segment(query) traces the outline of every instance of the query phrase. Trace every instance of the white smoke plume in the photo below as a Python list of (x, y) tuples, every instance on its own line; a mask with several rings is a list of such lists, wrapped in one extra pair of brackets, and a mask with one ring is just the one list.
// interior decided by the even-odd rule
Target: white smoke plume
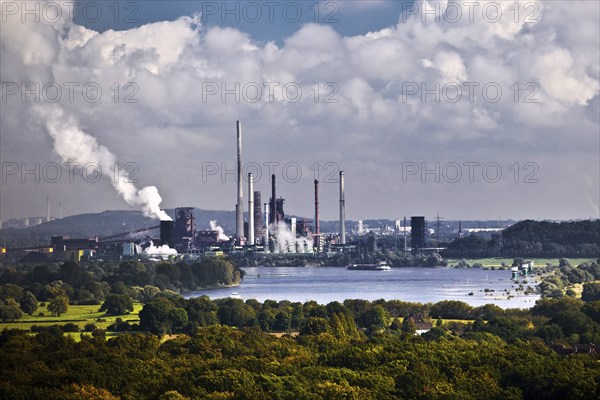
[(279, 222), (277, 225), (271, 224), (270, 228), (275, 237), (275, 253), (303, 253), (312, 251), (313, 246), (313, 242), (311, 239), (304, 237), (294, 237), (288, 225), (284, 222)]
[(224, 234), (224, 231), (222, 227), (217, 224), (217, 220), (211, 220), (209, 224), (210, 224), (210, 229), (218, 232), (218, 241), (229, 241), (230, 237)]
[(178, 254), (176, 250), (172, 248), (171, 248), (167, 245), (157, 246), (156, 247), (152, 241), (151, 240), (150, 245), (150, 246), (145, 249), (144, 250), (144, 254), (151, 255), (176, 255)]
[(92, 163), (94, 167), (99, 167), (98, 172), (111, 179), (110, 170), (119, 175), (110, 180), (114, 188), (130, 206), (140, 208), (146, 216), (162, 220), (172, 220), (159, 206), (162, 199), (155, 186), (148, 186), (138, 190), (130, 181), (124, 170), (113, 168), (116, 164), (116, 156), (106, 147), (99, 144), (95, 138), (81, 130), (73, 117), (66, 115), (59, 106), (35, 106), (33, 111), (44, 120), (47, 129), (54, 142), (54, 149), (64, 162), (76, 163), (81, 166)]
[[(107, 147), (102, 145), (92, 136), (81, 129), (73, 111), (53, 102), (35, 100), (22, 103), (30, 105), (34, 116), (40, 118), (53, 140), (54, 151), (61, 157), (63, 162), (73, 163), (74, 167), (93, 166), (98, 174), (111, 180), (113, 187), (130, 206), (141, 209), (146, 216), (162, 220), (172, 220), (159, 206), (162, 200), (155, 186), (149, 186), (139, 189), (129, 181), (126, 171), (115, 168), (117, 158)], [(38, 22), (35, 18), (24, 19), (8, 18), (5, 12), (9, 9), (7, 3), (2, 0), (1, 5), (3, 24), (2, 45), (3, 55), (3, 70), (2, 81), (28, 81), (42, 85), (41, 82), (60, 82), (61, 68), (56, 67), (72, 48), (71, 35), (77, 36), (78, 27), (66, 18), (58, 18), (58, 22), (52, 24), (41, 17)], [(55, 3), (56, 7), (61, 7), (62, 12), (66, 12), (66, 4), (59, 5)], [(16, 3), (9, 6), (20, 8)]]

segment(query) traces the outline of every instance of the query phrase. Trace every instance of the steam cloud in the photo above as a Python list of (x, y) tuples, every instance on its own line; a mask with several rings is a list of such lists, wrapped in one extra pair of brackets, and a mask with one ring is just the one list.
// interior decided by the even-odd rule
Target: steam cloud
[(229, 241), (230, 237), (224, 234), (224, 231), (222, 227), (217, 224), (217, 220), (211, 220), (209, 224), (210, 224), (210, 229), (218, 232), (218, 241)]
[[(116, 156), (106, 147), (99, 144), (95, 138), (81, 130), (74, 118), (66, 115), (62, 109), (57, 106), (36, 106), (33, 111), (45, 121), (46, 128), (54, 141), (54, 149), (64, 162), (76, 163), (82, 165), (93, 163), (105, 176), (110, 177), (108, 173), (116, 165)], [(168, 221), (172, 220), (159, 206), (162, 199), (155, 186), (148, 186), (138, 190), (134, 184), (130, 182), (126, 173), (121, 169), (117, 169), (115, 179), (110, 179), (114, 188), (130, 206), (140, 208), (147, 217)]]
[[(162, 220), (172, 220), (159, 206), (162, 199), (155, 186), (149, 186), (139, 189), (129, 181), (126, 172), (120, 169), (112, 170), (116, 164), (116, 156), (106, 147), (102, 145), (92, 136), (80, 128), (72, 109), (68, 111), (60, 105), (50, 102), (36, 102), (27, 108), (31, 110), (34, 116), (43, 120), (44, 125), (54, 142), (54, 151), (66, 162), (79, 164), (80, 167), (90, 163), (97, 167), (97, 172), (110, 179), (114, 188), (130, 206), (141, 209), (145, 216)], [(59, 82), (60, 68), (55, 67), (70, 49), (67, 43), (71, 34), (77, 35), (77, 26), (62, 18), (54, 24), (43, 20), (37, 22), (33, 19), (6, 19), (5, 8), (1, 6), (3, 19), (2, 51), (3, 65), (2, 81), (4, 82), (12, 74), (12, 78), (20, 77), (20, 81), (41, 82)], [(68, 34), (60, 38), (56, 35), (60, 32)], [(7, 76), (4, 70), (9, 71)]]
[(148, 246), (144, 251), (144, 254), (153, 255), (176, 255), (178, 254), (176, 250), (171, 248), (167, 245), (157, 246), (156, 247), (152, 241), (151, 240), (149, 248)]
[[(287, 224), (283, 222), (279, 222), (274, 230), (275, 240), (275, 253), (303, 253), (312, 250), (313, 242), (311, 239), (303, 237), (295, 238)], [(271, 228), (273, 232), (274, 225), (271, 223)]]

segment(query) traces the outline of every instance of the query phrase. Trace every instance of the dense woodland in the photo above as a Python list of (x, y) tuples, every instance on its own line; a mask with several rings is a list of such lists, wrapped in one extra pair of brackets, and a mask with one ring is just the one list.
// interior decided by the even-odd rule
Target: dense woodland
[[(161, 399), (395, 399), (591, 399), (600, 396), (600, 361), (592, 346), (579, 346), (578, 352), (570, 342), (597, 340), (600, 333), (600, 300), (585, 302), (569, 298), (541, 300), (531, 311), (501, 310), (494, 306), (472, 308), (460, 302), (445, 302), (429, 305), (382, 301), (373, 303), (359, 300), (323, 305), (268, 301), (264, 303), (231, 299), (213, 302), (204, 297), (191, 300), (159, 296), (145, 305), (140, 315), (140, 327), (157, 333), (187, 331), (161, 344), (158, 334), (126, 334), (107, 340), (100, 333), (74, 341), (57, 328), (47, 329), (32, 337), (21, 331), (7, 330), (0, 335), (0, 399), (90, 399), (94, 398)], [(474, 322), (439, 323), (422, 336), (415, 335), (414, 312), (427, 311), (445, 317), (478, 317)], [(291, 326), (299, 324), (299, 335), (272, 336), (268, 331)], [(404, 315), (402, 322), (393, 315)], [(181, 321), (185, 313), (189, 321)]]
[(525, 220), (517, 223), (503, 230), (501, 240), (497, 239), (486, 240), (476, 235), (472, 235), (451, 241), (442, 255), (446, 257), (455, 257), (476, 258), (504, 256), (509, 257), (590, 257), (597, 258), (600, 254), (600, 220), (596, 220), (569, 222), (556, 222)]
[[(5, 266), (0, 278), (0, 317), (6, 321), (18, 319), (25, 313), (35, 314), (40, 300), (48, 303), (48, 310), (58, 316), (74, 304), (97, 304), (99, 310), (113, 316), (124, 316), (133, 311), (133, 301), (144, 303), (137, 321), (118, 319), (105, 330), (86, 324), (80, 341), (68, 336), (83, 329), (72, 323), (31, 327), (31, 331), (7, 328), (0, 333), (0, 399), (358, 399), (591, 399), (600, 397), (600, 349), (595, 344), (600, 343), (600, 295), (599, 268), (596, 262), (573, 266), (564, 258), (557, 265), (536, 268), (545, 275), (539, 287), (545, 297), (529, 310), (505, 309), (490, 304), (478, 307), (450, 300), (429, 304), (379, 300), (374, 302), (356, 299), (330, 303), (244, 300), (231, 298), (212, 300), (205, 296), (186, 300), (175, 291), (191, 286), (229, 284), (241, 278), (241, 272), (230, 260), (211, 258), (197, 264), (129, 261), (118, 264), (102, 263)], [(583, 283), (580, 300), (569, 287), (575, 283)], [(118, 336), (107, 339), (107, 331)]]
[(127, 261), (119, 263), (99, 262), (76, 263), (72, 262), (40, 264), (36, 265), (13, 265), (5, 266), (0, 273), (0, 299), (3, 291), (11, 292), (7, 297), (19, 298), (28, 291), (40, 301), (50, 301), (58, 292), (67, 297), (72, 304), (101, 304), (108, 294), (126, 294), (136, 300), (143, 302), (152, 294), (163, 290), (190, 291), (202, 288), (237, 284), (242, 280), (243, 272), (235, 263), (227, 259), (210, 257), (194, 263), (178, 262)]

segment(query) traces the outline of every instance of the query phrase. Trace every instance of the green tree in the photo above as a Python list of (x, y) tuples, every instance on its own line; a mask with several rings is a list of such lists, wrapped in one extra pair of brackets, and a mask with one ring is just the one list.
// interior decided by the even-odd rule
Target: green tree
[(20, 306), (22, 311), (30, 315), (33, 315), (37, 309), (37, 306), (38, 302), (36, 298), (30, 291), (26, 291), (23, 295), (20, 300)]
[(266, 332), (270, 332), (273, 330), (275, 322), (276, 312), (273, 308), (264, 308), (258, 315), (258, 321), (260, 326), (262, 330)]
[(133, 301), (128, 295), (124, 294), (110, 294), (100, 308), (101, 313), (105, 311), (108, 315), (120, 315), (132, 312), (134, 308)]
[(473, 319), (481, 318), (488, 321), (498, 316), (503, 316), (504, 310), (496, 305), (492, 304), (487, 304), (476, 308), (472, 310), (471, 315)]
[(560, 326), (566, 337), (573, 334), (581, 334), (594, 329), (594, 324), (591, 318), (582, 312), (578, 311), (563, 311), (558, 313), (551, 319), (550, 323)]
[(400, 331), (402, 326), (402, 321), (399, 319), (401, 318), (394, 318), (391, 323), (389, 328), (393, 331)]
[(169, 318), (169, 312), (175, 307), (171, 301), (165, 298), (157, 298), (146, 304), (139, 313), (140, 321), (140, 328), (151, 332), (155, 334), (161, 335), (171, 330), (171, 326), (172, 322)]
[(276, 331), (286, 331), (290, 329), (291, 325), (292, 317), (290, 313), (284, 310), (280, 310), (275, 316), (275, 320), (273, 325), (273, 329)]
[(145, 285), (147, 286), (144, 286), (142, 291), (140, 295), (141, 296), (140, 300), (142, 303), (146, 303), (152, 300), (156, 295), (160, 293), (160, 289), (158, 287), (150, 285)]
[(181, 308), (172, 308), (168, 313), (168, 317), (171, 323), (171, 331), (175, 333), (176, 332), (180, 332), (187, 326), (189, 321), (188, 319), (188, 315), (185, 309)]
[(539, 299), (531, 310), (531, 315), (541, 315), (549, 318), (553, 318), (557, 313), (565, 311), (580, 311), (583, 304), (581, 300), (575, 299), (569, 297), (565, 297), (560, 299)]
[(13, 320), (21, 318), (22, 312), (18, 304), (13, 298), (9, 298), (5, 300), (0, 300), (0, 318), (2, 321)]
[(599, 324), (600, 324), (600, 300), (585, 303), (583, 307), (582, 306), (582, 311), (594, 321)]
[(12, 298), (16, 300), (21, 298), (23, 295), (23, 289), (19, 286), (15, 284), (9, 283), (10, 284), (6, 284), (0, 285), (0, 300), (5, 300), (9, 298)]
[(434, 304), (431, 308), (429, 315), (433, 317), (448, 319), (469, 319), (473, 308), (469, 305), (463, 302), (455, 300), (444, 300)]
[(69, 261), (62, 264), (59, 269), (59, 277), (62, 281), (67, 283), (71, 285), (76, 285), (79, 281), (82, 274), (82, 270), (78, 264), (71, 261)]
[(387, 327), (388, 325), (389, 316), (386, 310), (379, 303), (368, 310), (363, 316), (363, 322), (364, 326), (371, 330), (377, 330), (382, 329)]
[(406, 334), (407, 335), (414, 335), (416, 332), (416, 324), (414, 318), (411, 316), (407, 316), (402, 322), (401, 329), (402, 333)]
[(588, 302), (593, 301), (600, 300), (600, 282), (592, 282), (590, 283), (585, 283), (583, 286), (582, 296), (582, 300)]
[(562, 268), (566, 267), (570, 267), (571, 265), (569, 260), (565, 258), (560, 258), (559, 261), (559, 267)]
[(217, 312), (218, 317), (221, 323), (225, 325), (241, 327), (252, 326), (256, 323), (256, 312), (252, 306), (244, 303), (241, 299), (228, 298), (219, 300), (217, 304), (219, 308)]
[(60, 296), (60, 295), (53, 298), (48, 305), (48, 309), (53, 315), (58, 317), (62, 314), (68, 311), (69, 299), (65, 296)]
[(551, 343), (564, 337), (564, 334), (560, 326), (556, 324), (549, 324), (542, 327), (537, 331), (535, 335), (543, 339), (547, 343)]
[(428, 341), (434, 341), (446, 336), (447, 332), (446, 331), (443, 327), (439, 326), (434, 326), (436, 327), (432, 327), (429, 331), (425, 332), (421, 335), (422, 338)]
[(305, 335), (316, 335), (330, 331), (330, 327), (328, 322), (325, 318), (321, 317), (309, 317), (301, 328), (300, 330), (300, 334)]
[(190, 299), (186, 302), (185, 307), (190, 322), (197, 324), (199, 326), (206, 326), (220, 323), (219, 322), (217, 315), (218, 306), (205, 295), (200, 297)]
[(170, 391), (164, 393), (159, 399), (160, 400), (188, 400), (189, 398), (180, 394), (178, 391), (174, 390), (170, 390)]

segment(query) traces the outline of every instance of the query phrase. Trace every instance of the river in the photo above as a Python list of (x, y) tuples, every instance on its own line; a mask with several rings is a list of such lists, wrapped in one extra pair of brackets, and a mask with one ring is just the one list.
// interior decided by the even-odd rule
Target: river
[[(186, 298), (206, 295), (213, 299), (228, 297), (240, 297), (244, 300), (255, 299), (262, 302), (267, 299), (280, 301), (285, 300), (302, 302), (314, 300), (321, 304), (348, 299), (385, 300), (398, 300), (424, 303), (445, 300), (459, 300), (475, 306), (491, 303), (504, 308), (531, 308), (540, 295), (524, 295), (522, 291), (514, 291), (519, 286), (511, 279), (511, 271), (449, 268), (394, 268), (389, 271), (351, 271), (338, 267), (252, 267), (244, 269), (246, 274), (241, 284), (235, 287), (197, 291), (185, 294)], [(524, 287), (535, 285), (533, 278), (529, 278)]]

